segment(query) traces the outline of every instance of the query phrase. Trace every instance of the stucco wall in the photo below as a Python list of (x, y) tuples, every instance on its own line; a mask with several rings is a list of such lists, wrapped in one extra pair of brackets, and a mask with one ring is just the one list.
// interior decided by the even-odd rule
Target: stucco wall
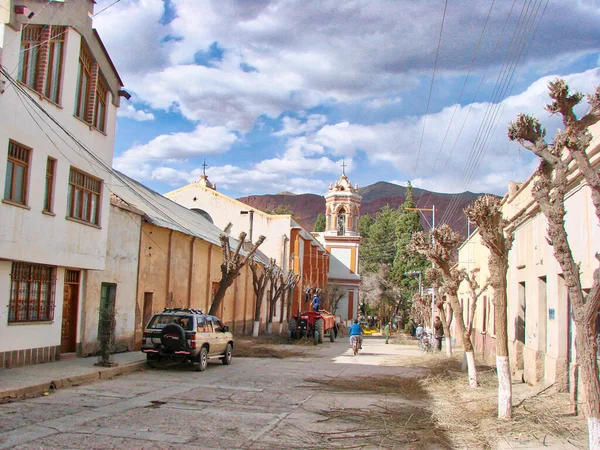
[[(172, 192), (166, 193), (166, 197), (189, 209), (200, 209), (208, 213), (217, 227), (223, 230), (228, 223), (232, 223), (231, 235), (237, 238), (242, 231), (248, 233), (250, 228), (249, 214), (240, 214), (241, 211), (250, 211), (251, 207), (216, 191), (198, 185), (192, 184)], [(266, 214), (261, 211), (255, 210), (253, 216), (253, 242), (261, 235), (267, 237), (259, 249), (267, 256), (276, 260), (277, 264), (287, 270), (287, 257), (289, 257), (290, 216), (285, 215), (279, 216)], [(287, 256), (285, 262), (282, 258), (284, 250)], [(286, 241), (282, 240), (285, 235), (289, 239)]]
[(35, 322), (30, 323), (8, 324), (8, 295), (11, 289), (11, 275), (12, 261), (0, 261), (0, 292), (4, 301), (0, 301), (0, 352), (24, 349), (36, 348), (46, 346), (59, 346), (61, 343), (61, 334), (63, 299), (62, 294), (64, 287), (64, 268), (58, 266), (55, 296), (56, 301), (53, 321), (35, 323)]
[(136, 213), (111, 205), (105, 269), (101, 271), (88, 271), (83, 304), (81, 352), (83, 355), (94, 354), (97, 349), (97, 338), (101, 292), (101, 283), (113, 283), (117, 285), (115, 302), (116, 318), (116, 331), (117, 352), (133, 348), (137, 287), (138, 258), (142, 217)]
[[(189, 236), (144, 222), (141, 235), (137, 301), (135, 320), (135, 346), (139, 349), (143, 325), (142, 320), (144, 304), (144, 293), (152, 293), (153, 299), (152, 312), (160, 312), (166, 307), (186, 307), (199, 308), (208, 314), (212, 301), (212, 284), (220, 281), (222, 256), (221, 248), (200, 239), (193, 239)], [(219, 318), (230, 327), (234, 333), (238, 334), (251, 332), (251, 322), (253, 318), (254, 296), (250, 271), (245, 265), (240, 275), (228, 289), (218, 313)]]
[[(77, 145), (59, 130), (60, 137), (53, 136), (55, 143), (64, 139), (68, 144), (56, 148), (40, 128), (33, 122), (14, 89), (10, 88), (0, 95), (0, 181), (4, 185), (9, 138), (31, 149), (27, 203), (28, 209), (0, 202), (0, 256), (7, 259), (32, 261), (40, 263), (92, 269), (103, 269), (105, 256), (109, 202), (109, 193), (104, 184), (101, 197), (100, 228), (66, 220), (68, 178), (71, 165), (95, 177), (106, 181), (110, 176), (96, 163), (92, 165), (88, 156), (81, 150), (73, 150)], [(40, 100), (37, 93), (30, 91), (43, 107), (110, 168), (112, 162), (114, 135), (116, 120), (116, 107), (108, 102), (106, 133), (100, 132), (73, 116), (81, 36), (70, 28), (66, 34), (61, 85), (60, 107), (46, 100)], [(44, 180), (48, 155), (57, 160), (54, 190), (53, 216), (42, 214), (44, 197)], [(6, 45), (2, 52), (2, 64), (9, 69), (17, 68), (20, 45), (20, 34), (8, 27), (4, 27)]]

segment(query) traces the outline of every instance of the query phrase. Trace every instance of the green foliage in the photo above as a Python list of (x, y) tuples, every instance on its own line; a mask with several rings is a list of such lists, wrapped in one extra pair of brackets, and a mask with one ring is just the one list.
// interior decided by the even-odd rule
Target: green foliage
[(395, 247), (396, 235), (396, 229), (398, 218), (398, 210), (392, 209), (388, 204), (377, 212), (374, 222), (369, 226), (368, 231), (365, 235), (361, 234), (363, 241), (361, 248), (361, 263), (362, 271), (371, 272), (377, 272), (382, 264), (390, 268), (393, 263), (396, 251)]
[(314, 232), (321, 232), (325, 231), (326, 225), (326, 218), (323, 214), (319, 213), (315, 222), (314, 227)]
[[(397, 302), (400, 298), (405, 303), (397, 308), (398, 312), (410, 309), (413, 295), (419, 291), (419, 276), (408, 272), (421, 272), (422, 286), (426, 285), (425, 272), (430, 264), (424, 256), (407, 252), (407, 247), (413, 233), (423, 231), (418, 211), (407, 209), (415, 207), (411, 183), (407, 187), (406, 200), (398, 210), (385, 206), (377, 213), (374, 219), (367, 215), (361, 217), (359, 221), (359, 230), (362, 238), (361, 251), (361, 271), (363, 276), (376, 275), (381, 278), (379, 285), (386, 285), (387, 289), (380, 289), (377, 294), (380, 302), (384, 302), (384, 292), (396, 292), (390, 296), (390, 302)], [(374, 301), (369, 298), (369, 304)]]
[(285, 205), (281, 204), (283, 205), (278, 205), (272, 210), (265, 210), (266, 213), (276, 215), (292, 215), (294, 214), (292, 209), (291, 209), (289, 205)]
[(365, 239), (369, 234), (369, 230), (371, 226), (373, 223), (373, 218), (368, 214), (360, 216), (358, 226), (360, 235), (364, 237)]
[(412, 254), (406, 250), (413, 234), (419, 231), (423, 231), (419, 216), (419, 211), (413, 210), (407, 210), (407, 208), (415, 208), (412, 191), (412, 187), (409, 181), (407, 188), (407, 193), (406, 200), (400, 208), (401, 212), (398, 219), (396, 231), (396, 253), (392, 268), (391, 277), (404, 296), (411, 298), (415, 292), (418, 292), (418, 275), (408, 275), (407, 272), (412, 272), (421, 271), (422, 282), (424, 279), (425, 271), (430, 264), (424, 256)]

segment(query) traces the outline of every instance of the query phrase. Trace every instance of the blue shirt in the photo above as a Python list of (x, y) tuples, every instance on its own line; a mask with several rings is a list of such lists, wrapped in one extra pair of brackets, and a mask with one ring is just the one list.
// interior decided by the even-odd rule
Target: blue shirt
[(350, 336), (360, 336), (363, 332), (363, 330), (359, 323), (355, 323), (350, 326), (349, 331)]

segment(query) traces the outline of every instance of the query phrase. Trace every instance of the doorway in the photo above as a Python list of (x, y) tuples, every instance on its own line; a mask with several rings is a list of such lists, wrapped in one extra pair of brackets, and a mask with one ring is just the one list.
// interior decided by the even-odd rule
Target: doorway
[(145, 292), (144, 295), (143, 312), (143, 316), (142, 329), (144, 329), (152, 317), (153, 313), (153, 292)]
[(110, 334), (114, 332), (113, 326), (115, 318), (115, 307), (116, 289), (117, 285), (113, 283), (101, 283), (101, 295), (99, 312), (98, 331), (98, 338), (106, 337)]
[(80, 275), (80, 271), (65, 269), (65, 275), (63, 305), (62, 318), (61, 341), (61, 353), (72, 353), (76, 351), (77, 325), (79, 291)]

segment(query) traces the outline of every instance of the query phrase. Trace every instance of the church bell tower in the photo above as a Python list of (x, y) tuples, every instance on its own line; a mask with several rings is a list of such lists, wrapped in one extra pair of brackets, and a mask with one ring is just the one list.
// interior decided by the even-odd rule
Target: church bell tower
[(326, 205), (326, 225), (325, 236), (354, 237), (359, 237), (358, 223), (360, 215), (360, 211), (361, 197), (358, 193), (358, 185), (352, 186), (345, 173), (345, 163), (342, 163), (343, 172), (339, 180), (329, 186), (329, 192), (325, 195)]

